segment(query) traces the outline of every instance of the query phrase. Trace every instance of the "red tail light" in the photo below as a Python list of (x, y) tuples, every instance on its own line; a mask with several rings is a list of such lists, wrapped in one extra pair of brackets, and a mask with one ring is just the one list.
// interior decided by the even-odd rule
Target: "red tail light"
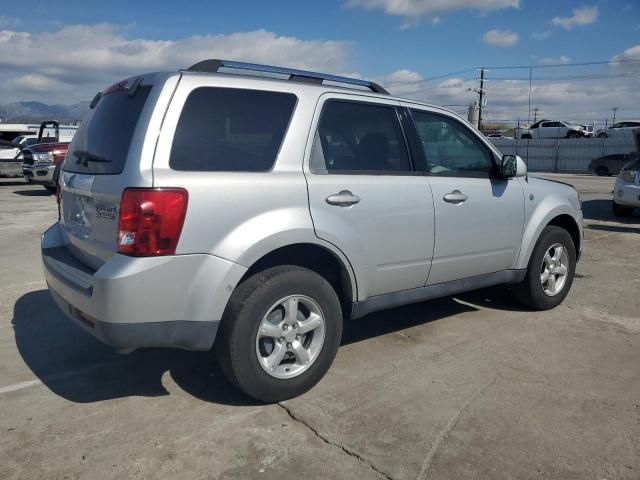
[(187, 209), (188, 195), (186, 190), (177, 188), (127, 188), (123, 193), (120, 207), (118, 241), (118, 252), (124, 254), (132, 256), (151, 256), (170, 255), (174, 254), (178, 243)]

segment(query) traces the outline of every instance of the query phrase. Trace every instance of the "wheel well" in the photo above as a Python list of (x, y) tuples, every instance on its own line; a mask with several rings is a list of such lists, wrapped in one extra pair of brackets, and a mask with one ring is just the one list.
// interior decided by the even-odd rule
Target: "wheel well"
[(355, 300), (354, 286), (352, 286), (349, 274), (343, 262), (332, 252), (325, 248), (318, 245), (306, 244), (294, 244), (279, 248), (267, 254), (254, 263), (244, 275), (240, 282), (256, 273), (275, 266), (284, 265), (293, 265), (309, 269), (323, 276), (334, 288), (344, 308), (350, 307), (351, 302)]
[(581, 241), (579, 228), (575, 220), (569, 215), (565, 214), (556, 217), (551, 220), (547, 225), (552, 225), (560, 227), (566, 230), (571, 236), (577, 253), (580, 251), (580, 247)]

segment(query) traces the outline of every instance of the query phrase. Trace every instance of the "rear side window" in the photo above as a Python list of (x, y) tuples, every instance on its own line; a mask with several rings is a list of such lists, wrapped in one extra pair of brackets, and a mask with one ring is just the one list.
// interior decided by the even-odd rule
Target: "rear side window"
[(120, 174), (123, 170), (135, 128), (150, 91), (151, 86), (140, 86), (134, 95), (130, 96), (128, 90), (117, 90), (101, 97), (94, 109), (90, 110), (77, 131), (64, 162), (63, 169), (69, 172), (89, 174)]
[(204, 87), (192, 91), (186, 101), (177, 126), (171, 151), (170, 166), (173, 170), (194, 171), (247, 171), (252, 172), (267, 171), (271, 169), (275, 161), (293, 112), (296, 101), (295, 95), (286, 93), (239, 89)]
[(405, 143), (404, 137), (395, 108), (391, 106), (336, 100), (326, 101), (319, 123), (311, 159), (311, 169), (317, 173), (351, 173), (400, 174), (412, 171), (411, 165)]

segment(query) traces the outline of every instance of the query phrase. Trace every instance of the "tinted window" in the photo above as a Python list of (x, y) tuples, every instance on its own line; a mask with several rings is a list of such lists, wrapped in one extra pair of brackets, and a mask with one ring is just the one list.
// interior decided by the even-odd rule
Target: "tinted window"
[(407, 172), (412, 171), (403, 135), (395, 108), (388, 106), (342, 101), (329, 101), (325, 103), (317, 133), (311, 163), (312, 169), (329, 173), (350, 172), (375, 172), (380, 173)]
[(193, 91), (186, 100), (175, 134), (171, 151), (170, 166), (176, 170), (201, 171), (266, 171), (271, 169), (275, 161), (295, 105), (296, 99), (294, 95), (286, 93), (224, 88), (200, 88)]
[(431, 175), (446, 176), (459, 176), (486, 177), (490, 176), (493, 169), (492, 153), (477, 137), (470, 129), (452, 118), (432, 113), (413, 110), (412, 114), (419, 138), (423, 146), (427, 162), (427, 170)]
[(94, 109), (90, 110), (78, 129), (63, 165), (63, 169), (70, 172), (93, 174), (119, 174), (123, 170), (133, 134), (140, 115), (150, 91), (150, 86), (138, 87), (136, 94), (130, 97), (128, 90), (117, 90), (101, 97)]

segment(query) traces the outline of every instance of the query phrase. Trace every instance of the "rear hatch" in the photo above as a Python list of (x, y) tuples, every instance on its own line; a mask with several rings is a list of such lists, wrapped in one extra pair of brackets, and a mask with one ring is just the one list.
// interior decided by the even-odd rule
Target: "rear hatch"
[(141, 156), (149, 122), (155, 102), (152, 93), (153, 76), (132, 78), (116, 84), (97, 96), (70, 145), (60, 173), (60, 225), (67, 253), (95, 271), (117, 251), (118, 221), (119, 206), (123, 190), (128, 187), (152, 187), (151, 173), (145, 175), (141, 166)]

